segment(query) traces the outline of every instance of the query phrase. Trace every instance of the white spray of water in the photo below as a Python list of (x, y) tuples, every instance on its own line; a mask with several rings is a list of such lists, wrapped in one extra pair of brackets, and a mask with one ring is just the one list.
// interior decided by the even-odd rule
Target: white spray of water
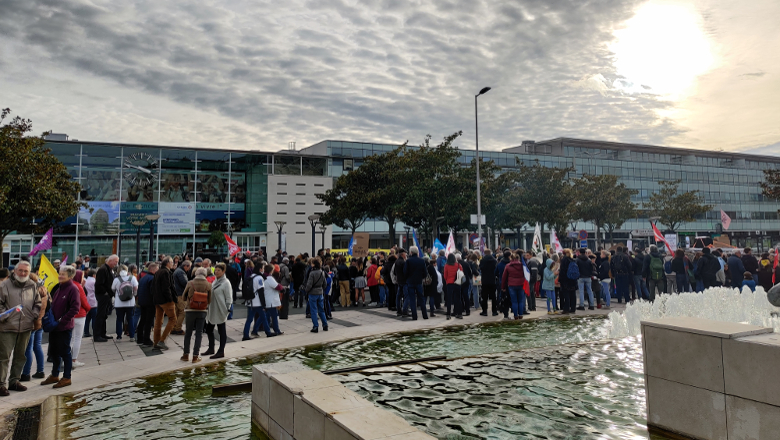
[(670, 317), (694, 317), (727, 322), (737, 322), (773, 328), (775, 332), (780, 332), (780, 318), (776, 317), (780, 309), (768, 302), (766, 293), (761, 287), (757, 287), (755, 293), (745, 286), (741, 292), (735, 288), (716, 287), (697, 293), (665, 294), (656, 296), (655, 302), (635, 301), (627, 306), (624, 312), (611, 312), (608, 316), (609, 320), (605, 324), (605, 329), (610, 338), (622, 338), (641, 334), (640, 321)]

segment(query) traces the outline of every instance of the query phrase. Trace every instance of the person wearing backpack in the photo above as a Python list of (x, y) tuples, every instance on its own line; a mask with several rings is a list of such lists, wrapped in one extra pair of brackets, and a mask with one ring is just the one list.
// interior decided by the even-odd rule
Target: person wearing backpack
[(677, 293), (677, 279), (676, 274), (672, 268), (672, 264), (673, 256), (662, 252), (662, 256), (664, 261), (664, 272), (666, 279), (666, 286), (665, 293), (670, 294)]
[(128, 268), (124, 265), (119, 265), (119, 275), (113, 280), (112, 289), (114, 293), (114, 307), (116, 311), (116, 340), (121, 340), (123, 333), (124, 317), (130, 318), (128, 323), (130, 340), (134, 342), (136, 329), (134, 323), (133, 317), (135, 306), (135, 298), (138, 288), (138, 282), (136, 278), (128, 272)]
[(644, 257), (644, 261), (643, 274), (648, 281), (649, 285), (649, 301), (654, 302), (656, 295), (656, 288), (660, 294), (665, 292), (665, 283), (666, 277), (664, 269), (664, 263), (656, 245), (650, 245), (650, 253)]
[(195, 333), (195, 340), (192, 349), (193, 354), (192, 363), (200, 362), (202, 359), (199, 355), (203, 332), (205, 325), (208, 308), (212, 298), (212, 286), (208, 279), (209, 269), (202, 267), (195, 269), (195, 278), (188, 282), (182, 296), (187, 305), (185, 309), (185, 334), (182, 361), (189, 361), (190, 346), (193, 333)]
[[(247, 302), (247, 319), (243, 331), (243, 336), (242, 341), (246, 341), (251, 339), (249, 330), (253, 330), (251, 335), (257, 337), (261, 325), (267, 337), (277, 336), (271, 332), (265, 312), (264, 278), (260, 275), (256, 273), (251, 273), (249, 277), (248, 283), (251, 287), (244, 291), (244, 295), (242, 298)], [(254, 321), (254, 329), (251, 328)]]

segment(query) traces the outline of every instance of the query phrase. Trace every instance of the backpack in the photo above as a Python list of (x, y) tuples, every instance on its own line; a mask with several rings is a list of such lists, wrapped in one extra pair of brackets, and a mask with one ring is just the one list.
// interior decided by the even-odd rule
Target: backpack
[(132, 276), (130, 276), (125, 280), (120, 277), (121, 282), (118, 289), (119, 293), (119, 301), (127, 301), (133, 298), (133, 293)]
[(580, 277), (580, 272), (578, 266), (576, 262), (572, 260), (569, 265), (567, 271), (567, 278), (571, 279), (572, 280), (578, 280)]
[(423, 279), (423, 284), (424, 286), (428, 286), (432, 284), (432, 278), (430, 274), (430, 273), (427, 272), (427, 267), (426, 270), (426, 276), (424, 280)]
[(654, 257), (650, 256), (651, 260), (649, 266), (651, 275), (651, 279), (656, 280), (660, 280), (664, 278), (664, 263), (660, 257)]
[(206, 311), (208, 307), (208, 293), (195, 291), (189, 301), (189, 309), (195, 310)]
[[(249, 301), (253, 300), (258, 293), (254, 289), (253, 283), (255, 279), (258, 275), (253, 273), (250, 277), (250, 285), (246, 286), (246, 288), (242, 289), (242, 299)], [(260, 291), (264, 288), (261, 286)]]
[(664, 270), (666, 274), (672, 274), (672, 271), (671, 260), (667, 261), (666, 261), (664, 265)]

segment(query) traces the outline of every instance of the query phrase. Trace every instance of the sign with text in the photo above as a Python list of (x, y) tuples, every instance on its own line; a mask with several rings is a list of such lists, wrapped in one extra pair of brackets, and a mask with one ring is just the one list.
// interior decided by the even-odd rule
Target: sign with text
[(161, 202), (159, 205), (159, 212), (160, 218), (158, 222), (158, 230), (160, 235), (191, 234), (194, 232), (196, 217), (195, 203), (171, 203)]
[(678, 247), (678, 238), (677, 234), (665, 234), (665, 237), (664, 237), (670, 248), (671, 249), (667, 249), (667, 252), (674, 252)]
[(352, 258), (363, 258), (367, 257), (369, 248), (369, 241), (370, 233), (354, 233), (354, 240)]

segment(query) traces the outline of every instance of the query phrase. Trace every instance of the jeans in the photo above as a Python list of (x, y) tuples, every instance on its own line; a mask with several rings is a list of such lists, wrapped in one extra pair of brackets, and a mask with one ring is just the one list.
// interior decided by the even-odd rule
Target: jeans
[(421, 308), (423, 319), (428, 319), (428, 315), (425, 308), (424, 289), (422, 284), (418, 284), (414, 285), (407, 285), (407, 292), (410, 303), (412, 317), (413, 321), (417, 319), (417, 305), (419, 300)]
[(319, 326), (318, 318), (322, 320), (323, 327), (327, 327), (328, 323), (327, 324), (326, 314), (324, 308), (324, 302), (323, 295), (320, 294), (316, 295), (309, 295), (308, 301), (309, 303), (311, 314), (311, 319), (313, 324), (313, 328), (318, 328)]
[(470, 314), (471, 300), (470, 296), (471, 288), (471, 282), (467, 281), (460, 286), (461, 290), (461, 298), (463, 310), (467, 316)]
[(261, 306), (256, 307), (248, 306), (247, 309), (247, 319), (245, 323), (243, 334), (244, 338), (249, 338), (249, 333), (252, 326), (252, 322), (255, 321), (255, 327), (252, 332), (256, 334), (262, 324), (266, 335), (270, 336), (271, 334), (264, 308)]
[(547, 300), (547, 308), (548, 312), (551, 312), (556, 310), (556, 302), (555, 291), (553, 290), (543, 290), (545, 289), (541, 290), (541, 295), (545, 296)]
[(215, 341), (214, 328), (216, 327), (218, 331), (219, 335), (220, 342), (218, 351), (216, 353), (224, 354), (224, 348), (227, 342), (226, 325), (225, 323), (217, 324), (213, 324), (207, 323), (204, 328), (205, 328), (205, 332), (208, 338), (209, 346), (209, 351), (212, 352), (214, 351)]
[(463, 304), (460, 297), (460, 290), (461, 286), (457, 284), (452, 283), (445, 286), (445, 298), (446, 310), (447, 316), (450, 316), (454, 305), (454, 315), (457, 316), (461, 315), (462, 313)]
[[(155, 305), (155, 316), (153, 334), (153, 343), (156, 344), (161, 341), (165, 341), (173, 329), (176, 322), (176, 307), (174, 301), (160, 305)], [(164, 331), (162, 328), (162, 324), (164, 316), (169, 317)]]
[[(23, 368), (23, 375), (30, 375), (34, 353), (36, 364), (36, 373), (40, 373), (44, 371), (44, 354), (42, 349), (41, 342), (43, 331), (41, 328), (32, 332), (26, 348), (26, 362)], [(0, 379), (1, 382), (4, 379)]]
[(584, 290), (587, 290), (588, 294), (588, 301), (589, 307), (593, 307), (594, 298), (592, 289), (591, 280), (590, 278), (579, 278), (578, 281), (579, 307), (584, 307)]
[(602, 290), (602, 294), (604, 301), (605, 305), (610, 308), (611, 302), (611, 297), (610, 290), (611, 280), (602, 280), (601, 282)]
[(129, 323), (129, 329), (130, 339), (135, 338), (135, 333), (136, 329), (134, 323), (133, 317), (134, 313), (134, 307), (116, 307), (116, 327), (117, 339), (121, 338), (123, 334), (123, 330), (124, 320), (127, 316)]
[(479, 309), (480, 307), (480, 296), (479, 294), (480, 286), (472, 283), (471, 290), (471, 295), (473, 299), (473, 304), (475, 309)]
[(641, 275), (634, 275), (633, 279), (635, 287), (637, 297), (642, 299), (649, 300), (649, 293), (647, 285)]
[(72, 337), (72, 330), (68, 330), (61, 332), (50, 332), (50, 338), (52, 338), (53, 333), (61, 333), (56, 336), (68, 339), (68, 353), (61, 356), (57, 354), (51, 355), (53, 365), (51, 375), (55, 377), (59, 376), (60, 365), (61, 361), (64, 365), (63, 372), (63, 378), (69, 379), (71, 378), (72, 362), (72, 353), (69, 348), (70, 341)]
[(195, 333), (195, 339), (192, 352), (195, 358), (199, 355), (203, 331), (206, 319), (206, 312), (196, 311), (191, 311), (189, 312), (185, 312), (185, 328), (186, 326), (184, 344), (184, 354), (187, 355), (190, 353), (190, 345), (193, 332)]
[(691, 291), (690, 287), (690, 283), (689, 283), (687, 274), (677, 274), (676, 280), (677, 288), (677, 292), (680, 293), (685, 292), (689, 292)]
[(136, 331), (137, 333), (138, 326), (142, 313), (141, 307), (137, 304), (134, 308), (132, 319), (133, 327)]
[(617, 274), (615, 277), (615, 286), (616, 296), (619, 302), (625, 300), (626, 304), (630, 300), (629, 293), (629, 274)]
[(509, 286), (508, 289), (511, 300), (512, 306), (512, 310), (515, 317), (521, 316), (525, 314), (526, 298), (525, 292), (522, 286)]
[(379, 289), (379, 298), (380, 304), (386, 304), (387, 298), (387, 287), (380, 284)]
[(266, 321), (269, 325), (274, 331), (276, 335), (280, 335), (282, 333), (279, 328), (278, 314), (278, 310), (275, 306), (270, 308), (266, 308), (265, 311), (266, 317)]
[[(430, 316), (434, 316), (435, 312), (435, 296), (432, 295), (428, 297), (428, 300), (430, 308)], [(424, 310), (424, 305), (423, 308)]]
[(139, 326), (137, 328), (137, 341), (145, 343), (148, 342), (152, 342), (152, 329), (155, 319), (155, 305), (150, 305), (148, 306), (141, 306), (141, 318), (139, 322)]
[[(97, 312), (97, 306), (90, 309), (86, 316), (85, 322), (85, 326), (84, 335), (86, 337), (92, 336), (95, 332), (95, 319)], [(90, 324), (92, 325), (91, 329), (92, 331), (90, 334)]]

